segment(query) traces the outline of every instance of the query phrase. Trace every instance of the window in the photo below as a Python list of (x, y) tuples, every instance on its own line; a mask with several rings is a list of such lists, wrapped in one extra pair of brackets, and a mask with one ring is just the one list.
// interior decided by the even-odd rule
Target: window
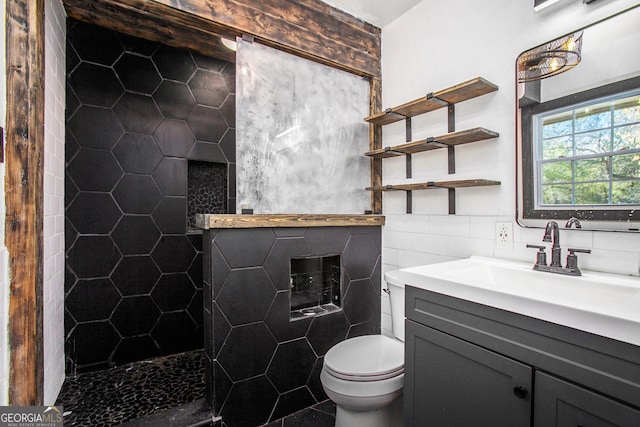
[(535, 145), (536, 205), (541, 208), (548, 207), (583, 205), (617, 205), (640, 204), (640, 90), (589, 102), (563, 109), (540, 114), (535, 117), (534, 137)]
[(521, 108), (522, 138), (521, 166), (523, 195), (523, 219), (566, 219), (573, 217), (580, 219), (603, 221), (610, 220), (639, 221), (640, 212), (640, 76), (541, 103), (537, 103)]

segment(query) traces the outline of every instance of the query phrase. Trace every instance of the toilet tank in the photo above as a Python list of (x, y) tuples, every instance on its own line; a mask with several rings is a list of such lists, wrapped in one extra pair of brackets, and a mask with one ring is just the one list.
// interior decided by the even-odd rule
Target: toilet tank
[(386, 287), (389, 291), (390, 304), (392, 321), (392, 330), (395, 337), (404, 343), (405, 337), (405, 284), (399, 280), (399, 271), (397, 270), (386, 272), (384, 276)]

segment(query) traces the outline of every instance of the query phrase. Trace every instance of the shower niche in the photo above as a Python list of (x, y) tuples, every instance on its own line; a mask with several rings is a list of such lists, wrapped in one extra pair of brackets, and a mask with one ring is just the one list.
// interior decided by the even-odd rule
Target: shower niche
[(187, 194), (187, 227), (190, 232), (201, 232), (196, 228), (195, 219), (196, 214), (225, 214), (229, 212), (228, 207), (228, 194), (227, 164), (201, 161), (189, 160), (188, 165)]
[(296, 258), (290, 258), (290, 321), (334, 312), (341, 309), (341, 272), (339, 255)]

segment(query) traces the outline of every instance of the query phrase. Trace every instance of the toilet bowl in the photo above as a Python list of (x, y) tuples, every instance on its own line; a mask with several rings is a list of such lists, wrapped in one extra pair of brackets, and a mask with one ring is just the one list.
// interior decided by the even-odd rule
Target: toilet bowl
[(402, 426), (402, 391), (404, 380), (404, 286), (398, 279), (397, 270), (385, 274), (385, 281), (388, 287), (391, 303), (392, 327), (395, 339), (384, 335), (369, 335), (351, 338), (337, 344), (326, 353), (320, 379), (327, 396), (336, 404), (336, 427), (389, 427)]

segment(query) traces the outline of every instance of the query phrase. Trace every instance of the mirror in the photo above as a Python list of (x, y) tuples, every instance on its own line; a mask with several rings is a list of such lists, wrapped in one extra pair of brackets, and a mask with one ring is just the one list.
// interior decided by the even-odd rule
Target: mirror
[[(523, 51), (516, 60), (517, 105), (516, 110), (517, 160), (517, 222), (524, 227), (542, 227), (552, 219), (564, 226), (589, 230), (608, 230), (634, 232), (640, 231), (640, 56), (637, 52), (640, 45), (640, 4), (585, 27), (576, 29), (552, 41)], [(531, 67), (532, 80), (524, 82), (522, 67)], [(536, 76), (545, 67), (550, 76)], [(577, 58), (577, 65), (567, 63)], [(549, 55), (558, 57), (550, 60)]]

